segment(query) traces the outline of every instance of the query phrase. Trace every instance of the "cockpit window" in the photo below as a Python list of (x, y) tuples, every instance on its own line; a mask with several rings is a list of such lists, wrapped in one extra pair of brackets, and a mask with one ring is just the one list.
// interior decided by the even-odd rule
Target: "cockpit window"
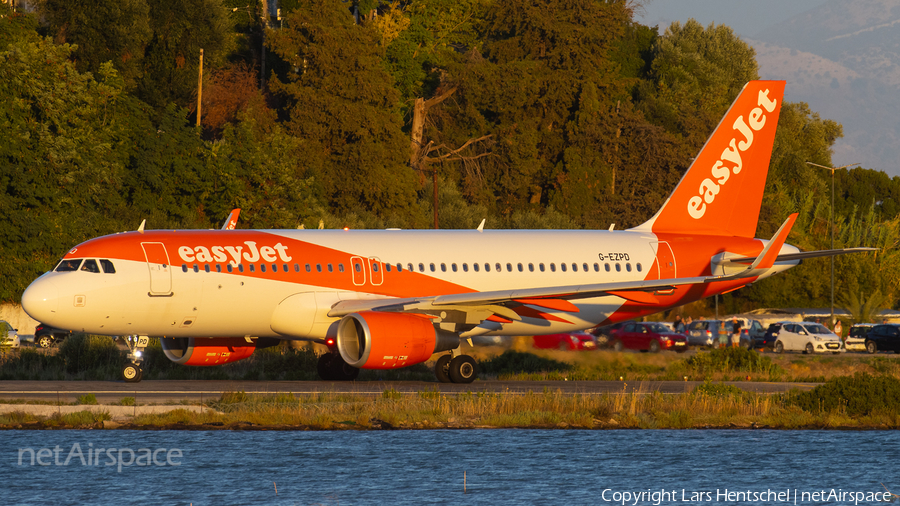
[(88, 259), (84, 261), (84, 262), (80, 270), (83, 271), (95, 273), (100, 273), (100, 269), (95, 259)]
[(107, 259), (100, 259), (99, 262), (102, 268), (104, 273), (116, 273), (115, 267), (111, 261)]
[(67, 260), (63, 259), (57, 266), (55, 270), (57, 272), (61, 272), (76, 271), (80, 266), (82, 262), (82, 259), (71, 259)]

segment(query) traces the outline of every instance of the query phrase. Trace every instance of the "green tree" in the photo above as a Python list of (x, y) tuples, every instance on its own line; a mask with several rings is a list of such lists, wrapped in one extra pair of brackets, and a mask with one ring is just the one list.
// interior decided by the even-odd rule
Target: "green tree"
[(654, 43), (649, 86), (640, 87), (642, 108), (653, 122), (664, 127), (671, 133), (683, 136), (687, 141), (686, 146), (693, 151), (700, 148), (739, 92), (747, 82), (758, 78), (758, 66), (755, 59), (755, 51), (727, 26), (711, 24), (705, 28), (696, 20), (690, 19), (684, 24), (674, 21)]
[(232, 19), (220, 0), (170, 0), (163, 2), (154, 2), (150, 14), (150, 27), (153, 33), (146, 46), (142, 63), (143, 77), (138, 84), (136, 96), (158, 109), (164, 109), (170, 102), (182, 107), (189, 106), (196, 94), (200, 48), (204, 50), (204, 68), (217, 68), (225, 62), (236, 45)]
[(380, 35), (371, 27), (356, 24), (344, 5), (327, 0), (314, 0), (285, 16), (284, 28), (269, 33), (270, 48), (295, 70), (270, 81), (271, 88), (287, 101), (287, 130), (292, 135), (305, 140), (323, 151), (327, 158), (320, 172), (314, 174), (324, 196), (335, 211), (344, 212), (351, 210), (370, 211), (382, 216), (395, 215), (406, 219), (410, 216), (415, 197), (414, 176), (407, 163), (408, 144), (402, 131), (397, 92), (381, 58)]
[(111, 61), (128, 86), (134, 87), (142, 76), (141, 65), (146, 47), (152, 34), (150, 23), (150, 7), (147, 0), (38, 0), (36, 4), (37, 10), (46, 24), (56, 43), (68, 43), (76, 46), (73, 55), (78, 71), (97, 73), (103, 63)]
[(36, 276), (51, 267), (55, 260), (82, 237), (108, 231), (124, 205), (120, 192), (124, 178), (124, 158), (116, 145), (122, 130), (112, 121), (113, 111), (122, 96), (122, 82), (110, 63), (102, 65), (96, 81), (90, 74), (79, 73), (69, 59), (73, 49), (70, 45), (56, 46), (48, 40), (40, 39), (36, 42), (22, 42), (10, 45), (0, 55), (0, 126), (6, 134), (0, 146), (0, 188), (5, 196), (0, 201), (0, 244), (4, 245), (4, 262), (0, 263), (0, 300), (12, 300)]
[[(436, 142), (457, 147), (470, 138), (493, 133), (496, 143), (492, 148), (492, 156), (482, 159), (476, 167), (446, 175), (457, 181), (464, 194), (473, 201), (489, 205), (507, 218), (520, 209), (539, 210), (550, 203), (562, 210), (582, 216), (581, 209), (591, 207), (590, 196), (576, 188), (586, 178), (594, 182), (604, 179), (604, 166), (591, 166), (594, 161), (604, 159), (600, 146), (589, 147), (585, 142), (578, 151), (571, 151), (566, 164), (567, 132), (576, 135), (589, 131), (593, 139), (614, 137), (617, 125), (615, 118), (610, 120), (618, 99), (627, 99), (627, 89), (617, 78), (615, 66), (606, 58), (630, 14), (622, 2), (544, 0), (536, 3), (516, 0), (511, 2), (491, 2), (477, 26), (484, 49), (471, 49), (459, 63), (450, 67), (450, 80), (459, 86), (459, 91), (432, 115), (438, 134)], [(577, 112), (582, 101), (587, 109), (577, 118)], [(588, 199), (572, 203), (572, 198)]]

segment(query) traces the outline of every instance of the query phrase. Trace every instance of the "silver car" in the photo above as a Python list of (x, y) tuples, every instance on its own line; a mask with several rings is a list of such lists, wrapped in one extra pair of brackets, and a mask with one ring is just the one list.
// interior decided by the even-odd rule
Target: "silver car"
[(6, 338), (4, 342), (4, 346), (9, 346), (13, 348), (18, 348), (20, 345), (20, 340), (17, 334), (17, 329), (15, 329), (7, 322), (3, 320), (0, 320), (0, 337), (5, 333), (6, 334)]
[[(688, 326), (685, 332), (689, 346), (698, 346), (717, 347), (719, 344), (719, 336), (723, 334), (726, 336), (725, 342), (727, 346), (731, 346), (731, 338), (733, 325), (731, 320), (699, 320), (691, 322)], [(743, 326), (740, 337), (740, 346), (749, 349), (753, 346), (747, 328)]]

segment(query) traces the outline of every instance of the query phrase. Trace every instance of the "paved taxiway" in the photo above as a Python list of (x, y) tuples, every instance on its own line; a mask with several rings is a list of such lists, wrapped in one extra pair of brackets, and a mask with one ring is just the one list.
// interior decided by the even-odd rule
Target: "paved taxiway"
[[(445, 384), (434, 382), (394, 381), (330, 382), (320, 381), (203, 381), (148, 380), (138, 383), (91, 381), (0, 381), (0, 400), (20, 399), (69, 403), (75, 402), (80, 395), (93, 394), (101, 404), (117, 402), (124, 397), (134, 397), (138, 404), (158, 404), (219, 398), (224, 392), (313, 394), (318, 393), (348, 393), (378, 395), (390, 388), (402, 394), (436, 390), (446, 394), (456, 394), (470, 392), (504, 392), (514, 394), (523, 394), (529, 392), (560, 391), (564, 393), (599, 394), (648, 393), (657, 391), (668, 395), (691, 391), (702, 382), (692, 381), (498, 381), (493, 380), (479, 381), (469, 384)], [(747, 382), (726, 382), (745, 390), (760, 393), (778, 393), (793, 389), (810, 390), (816, 383)]]

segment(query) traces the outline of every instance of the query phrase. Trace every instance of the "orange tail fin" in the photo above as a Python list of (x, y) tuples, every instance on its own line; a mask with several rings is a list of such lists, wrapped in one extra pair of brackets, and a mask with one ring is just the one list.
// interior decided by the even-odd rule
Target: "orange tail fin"
[(785, 81), (752, 81), (745, 86), (663, 206), (655, 216), (638, 228), (654, 232), (719, 235), (754, 237), (785, 87)]

